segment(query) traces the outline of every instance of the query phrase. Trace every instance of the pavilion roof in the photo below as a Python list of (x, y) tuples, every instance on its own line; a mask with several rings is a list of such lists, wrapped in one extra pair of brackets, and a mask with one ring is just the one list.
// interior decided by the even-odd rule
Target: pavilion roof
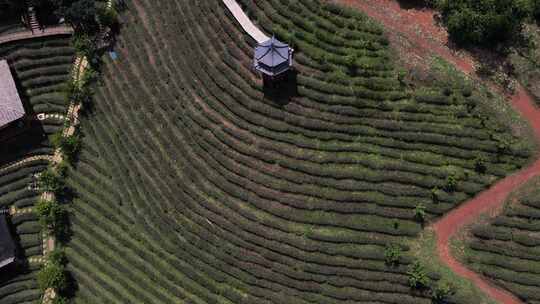
[(0, 60), (0, 128), (16, 120), (21, 118), (25, 115), (25, 111), (22, 102), (18, 93), (17, 88), (8, 64), (6, 60)]
[(293, 50), (286, 44), (281, 42), (274, 37), (258, 45), (255, 50), (254, 59), (255, 67), (264, 73), (271, 75), (274, 75), (282, 72), (288, 69), (292, 63), (292, 54)]

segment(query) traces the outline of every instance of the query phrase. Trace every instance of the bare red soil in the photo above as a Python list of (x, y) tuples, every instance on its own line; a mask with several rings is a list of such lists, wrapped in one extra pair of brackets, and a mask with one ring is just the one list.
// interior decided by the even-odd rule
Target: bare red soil
[[(358, 8), (384, 25), (392, 42), (398, 41), (405, 36), (410, 46), (404, 48), (407, 54), (403, 54), (408, 61), (416, 58), (424, 58), (428, 55), (436, 55), (443, 58), (465, 73), (474, 77), (475, 67), (475, 61), (473, 56), (467, 52), (453, 50), (448, 41), (448, 35), (444, 28), (438, 25), (435, 12), (424, 8), (404, 8), (395, 0), (333, 0), (335, 2)], [(505, 290), (496, 287), (485, 278), (467, 268), (451, 255), (449, 244), (450, 239), (462, 228), (474, 222), (481, 214), (500, 210), (506, 199), (511, 192), (534, 176), (540, 175), (540, 158), (528, 167), (498, 182), (488, 190), (481, 193), (473, 199), (464, 203), (432, 225), (437, 236), (437, 250), (440, 258), (445, 263), (457, 274), (470, 280), (493, 299), (505, 304), (519, 304), (524, 303)], [(521, 85), (517, 85), (515, 92), (511, 99), (512, 105), (529, 123), (532, 127), (536, 138), (540, 140), (540, 111), (534, 104), (533, 100)]]

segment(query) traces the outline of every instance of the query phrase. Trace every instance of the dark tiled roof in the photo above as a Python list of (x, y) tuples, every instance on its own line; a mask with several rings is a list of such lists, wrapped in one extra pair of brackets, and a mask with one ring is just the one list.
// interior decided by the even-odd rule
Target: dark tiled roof
[(6, 216), (4, 213), (0, 213), (0, 268), (5, 266), (9, 264), (14, 261), (15, 257), (15, 245), (12, 237), (7, 223)]
[(258, 45), (255, 50), (254, 59), (254, 64), (257, 69), (264, 73), (271, 75), (276, 75), (288, 69), (292, 63), (292, 49), (288, 45), (281, 42), (274, 37)]
[(15, 83), (8, 64), (6, 60), (0, 60), (0, 128), (18, 119), (22, 118), (25, 114), (24, 108), (16, 87)]

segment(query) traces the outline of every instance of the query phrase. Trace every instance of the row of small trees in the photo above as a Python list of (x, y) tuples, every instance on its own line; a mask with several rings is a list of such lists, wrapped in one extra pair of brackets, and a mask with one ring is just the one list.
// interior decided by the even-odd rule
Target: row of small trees
[[(409, 286), (413, 289), (429, 293), (432, 299), (436, 303), (444, 303), (451, 294), (455, 293), (455, 288), (449, 283), (442, 281), (437, 282), (434, 286), (429, 276), (428, 276), (426, 268), (417, 259), (407, 268), (408, 282)], [(400, 245), (396, 244), (388, 244), (386, 247), (384, 252), (386, 264), (390, 266), (395, 267), (399, 265), (402, 254), (402, 249)]]
[[(67, 193), (66, 180), (68, 168), (77, 161), (77, 156), (81, 148), (81, 136), (77, 128), (75, 134), (64, 137), (62, 131), (51, 136), (51, 143), (62, 155), (62, 162), (50, 167), (39, 175), (38, 186), (42, 191), (54, 193), (55, 200), (39, 200), (36, 206), (36, 211), (39, 217), (39, 221), (44, 231), (48, 231), (60, 242), (67, 239), (69, 232), (68, 210), (63, 202)], [(58, 293), (53, 303), (57, 304), (68, 303), (65, 294), (70, 288), (68, 273), (65, 268), (67, 261), (63, 250), (57, 249), (48, 254), (47, 261), (38, 274), (38, 284), (43, 291), (52, 288)], [(84, 107), (90, 104), (92, 94), (90, 84), (96, 78), (96, 73), (92, 68), (88, 67), (78, 81), (70, 81), (66, 86), (66, 97), (69, 103), (80, 104)], [(84, 38), (88, 36), (79, 34), (74, 38), (73, 43), (79, 55), (83, 57), (96, 56), (92, 46), (92, 40)]]

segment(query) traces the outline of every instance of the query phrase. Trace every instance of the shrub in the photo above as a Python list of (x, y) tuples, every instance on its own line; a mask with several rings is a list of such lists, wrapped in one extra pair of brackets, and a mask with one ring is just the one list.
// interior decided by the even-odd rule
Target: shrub
[(485, 158), (481, 156), (477, 156), (474, 160), (474, 166), (475, 170), (479, 173), (485, 173), (487, 169), (486, 162)]
[(60, 137), (60, 139), (57, 147), (60, 148), (61, 152), (63, 153), (64, 157), (68, 163), (73, 163), (79, 151), (81, 146), (80, 137), (76, 135), (70, 135), (72, 136), (64, 137)]
[(430, 281), (428, 276), (427, 275), (425, 268), (419, 261), (414, 261), (409, 267), (407, 271), (407, 275), (409, 276), (408, 281), (409, 286), (412, 288), (417, 289), (426, 288), (429, 284)]
[(414, 211), (414, 215), (417, 220), (421, 222), (422, 222), (425, 220), (426, 214), (426, 206), (421, 203), (418, 203), (415, 207)]
[(385, 257), (385, 261), (387, 265), (391, 265), (394, 266), (398, 264), (399, 262), (400, 257), (402, 253), (402, 250), (400, 246), (396, 244), (388, 244), (385, 249), (384, 253)]
[(63, 265), (56, 263), (52, 261), (48, 261), (40, 271), (38, 272), (37, 277), (39, 287), (43, 291), (49, 288), (53, 288), (59, 292), (66, 290), (68, 286), (68, 282), (67, 275), (63, 266)]
[(433, 187), (431, 190), (431, 196), (432, 200), (434, 203), (438, 203), (439, 201), (439, 188), (437, 187)]
[(453, 173), (449, 175), (448, 175), (446, 179), (445, 190), (448, 192), (454, 192), (456, 189), (458, 180), (456, 175)]
[(49, 168), (43, 172), (39, 175), (38, 182), (38, 187), (44, 191), (57, 193), (57, 194), (63, 191), (65, 187), (65, 183), (62, 176), (54, 172), (53, 168)]
[(432, 290), (431, 294), (432, 298), (435, 303), (444, 303), (448, 296), (454, 293), (454, 289), (453, 286), (446, 282), (441, 282), (441, 281), (437, 283), (436, 287)]
[(67, 263), (67, 258), (64, 251), (59, 249), (56, 249), (54, 250), (48, 254), (48, 258), (50, 262), (56, 263), (59, 265), (65, 266)]
[(66, 209), (55, 201), (40, 200), (37, 204), (36, 208), (39, 220), (43, 227), (47, 229), (52, 229), (57, 234), (63, 231), (65, 231), (66, 227), (67, 217), (67, 213)]
[(68, 302), (68, 301), (65, 297), (58, 295), (57, 295), (52, 302), (52, 304), (67, 304)]
[(85, 56), (89, 58), (92, 58), (95, 53), (96, 49), (95, 50), (95, 45), (89, 35), (85, 34), (78, 34), (73, 37), (72, 44), (78, 54)]

